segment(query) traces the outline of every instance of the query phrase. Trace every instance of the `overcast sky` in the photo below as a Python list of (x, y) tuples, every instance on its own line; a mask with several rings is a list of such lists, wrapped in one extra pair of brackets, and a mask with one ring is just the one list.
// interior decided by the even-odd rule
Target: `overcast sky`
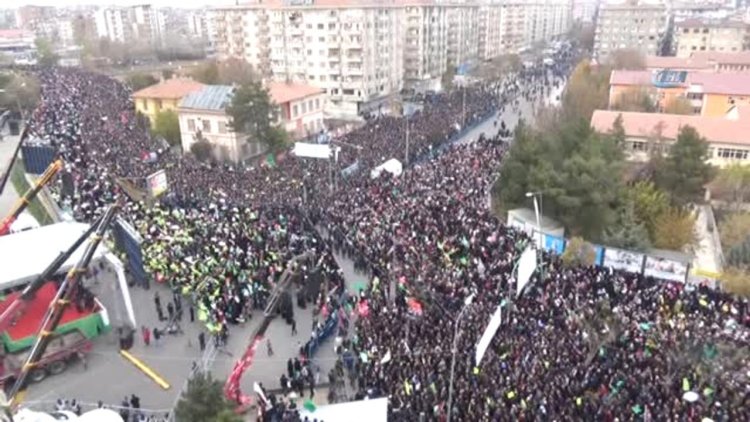
[(198, 7), (210, 4), (213, 5), (234, 4), (234, 0), (139, 0), (47, 0), (0, 0), (0, 8), (15, 8), (26, 5), (30, 5), (53, 6), (62, 7), (74, 5), (110, 5), (114, 4), (119, 5), (150, 4), (157, 6), (166, 6), (187, 8), (190, 7)]

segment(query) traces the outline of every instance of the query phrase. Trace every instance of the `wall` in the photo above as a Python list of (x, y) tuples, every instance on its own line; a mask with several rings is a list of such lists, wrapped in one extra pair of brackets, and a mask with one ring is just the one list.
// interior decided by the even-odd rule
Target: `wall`
[[(724, 116), (733, 105), (750, 105), (750, 96), (730, 96), (722, 94), (712, 94), (706, 93), (704, 95), (703, 106), (701, 114), (704, 116), (715, 116), (719, 117)], [(733, 99), (734, 103), (730, 103)]]
[(284, 121), (284, 126), (293, 138), (300, 138), (319, 131), (324, 128), (323, 117), (324, 119), (323, 110), (325, 106), (325, 95), (321, 94), (306, 97), (300, 100), (288, 102), (288, 106), (284, 107), (288, 112)]
[(158, 112), (166, 110), (177, 110), (180, 99), (164, 99), (160, 100), (155, 98), (136, 98), (134, 100), (137, 112), (139, 112), (147, 116), (153, 124), (156, 115)]
[[(179, 120), (183, 151), (189, 153), (191, 145), (196, 141), (196, 134), (200, 132), (202, 137), (214, 145), (216, 158), (220, 160), (226, 160), (237, 162), (262, 153), (263, 149), (256, 143), (247, 143), (228, 127), (229, 118), (225, 114), (181, 110), (179, 114)], [(220, 123), (227, 125), (225, 130), (220, 127)], [(193, 129), (190, 124), (191, 119), (193, 123)], [(208, 122), (206, 128), (203, 122)]]

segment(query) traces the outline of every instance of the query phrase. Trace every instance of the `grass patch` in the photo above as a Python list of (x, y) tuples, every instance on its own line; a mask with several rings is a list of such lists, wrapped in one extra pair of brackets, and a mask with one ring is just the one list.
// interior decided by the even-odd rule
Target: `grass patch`
[[(25, 177), (25, 169), (22, 160), (16, 159), (11, 171), (11, 182), (18, 193), (19, 197), (23, 195), (31, 187)], [(54, 222), (46, 210), (37, 197), (35, 197), (29, 204), (26, 210), (38, 221), (40, 225), (46, 225), (51, 224)]]

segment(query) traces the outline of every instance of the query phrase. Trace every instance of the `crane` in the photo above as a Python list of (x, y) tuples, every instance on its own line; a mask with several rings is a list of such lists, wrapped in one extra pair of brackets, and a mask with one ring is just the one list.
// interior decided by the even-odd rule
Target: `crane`
[(53, 178), (63, 167), (63, 161), (59, 159), (52, 162), (32, 187), (17, 201), (9, 215), (0, 223), (0, 236), (7, 235), (10, 231), (11, 225), (15, 222), (19, 215), (25, 210), (28, 205), (36, 196), (41, 189), (50, 182)]
[(85, 273), (92, 258), (106, 231), (120, 206), (119, 201), (109, 207), (95, 225), (96, 229), (90, 238), (82, 257), (74, 267), (70, 269), (50, 304), (40, 326), (36, 340), (15, 381), (7, 396), (10, 401), (12, 408), (16, 403), (18, 392), (25, 387), (26, 379), (29, 373), (41, 359), (54, 335), (55, 330), (59, 324), (65, 310), (72, 300), (81, 275)]

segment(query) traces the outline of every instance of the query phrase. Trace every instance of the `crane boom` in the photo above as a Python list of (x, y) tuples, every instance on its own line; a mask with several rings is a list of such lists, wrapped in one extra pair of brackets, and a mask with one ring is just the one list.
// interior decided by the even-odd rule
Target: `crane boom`
[(109, 225), (113, 219), (120, 204), (116, 202), (107, 209), (97, 227), (96, 231), (90, 239), (79, 262), (69, 271), (50, 304), (37, 334), (36, 340), (29, 354), (20, 371), (18, 376), (7, 397), (14, 407), (17, 394), (24, 387), (26, 379), (29, 373), (36, 365), (46, 350), (62, 317), (65, 310), (71, 301), (81, 276), (86, 270)]
[(15, 317), (24, 310), (34, 295), (59, 269), (80, 246), (96, 229), (104, 216), (100, 216), (89, 228), (86, 232), (81, 235), (67, 250), (63, 252), (49, 265), (39, 275), (34, 281), (26, 286), (22, 292), (0, 315), (0, 334), (8, 328)]
[(41, 189), (52, 180), (55, 175), (63, 168), (63, 161), (59, 159), (52, 162), (32, 187), (17, 201), (9, 215), (0, 224), (0, 236), (8, 234), (12, 225), (21, 213), (25, 210), (28, 205), (36, 196)]

